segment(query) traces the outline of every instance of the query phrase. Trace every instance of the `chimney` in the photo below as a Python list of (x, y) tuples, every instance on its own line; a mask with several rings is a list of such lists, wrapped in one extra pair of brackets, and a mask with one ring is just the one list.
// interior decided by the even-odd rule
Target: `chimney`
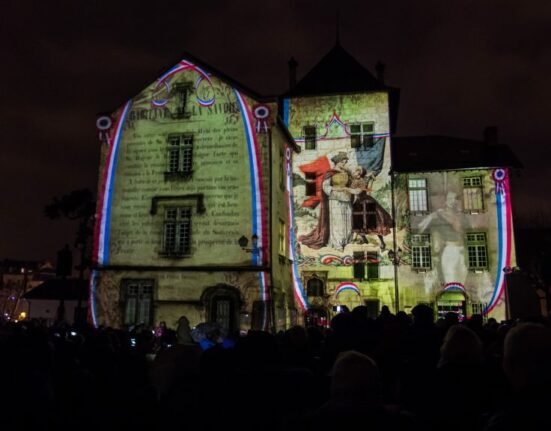
[(497, 127), (493, 126), (487, 126), (489, 127), (485, 127), (483, 134), (484, 142), (486, 145), (491, 146), (496, 145), (498, 144), (498, 140)]
[(380, 61), (378, 61), (375, 66), (377, 80), (382, 84), (384, 84), (385, 79), (384, 81), (385, 64), (384, 64)]
[(295, 87), (296, 83), (296, 74), (298, 63), (292, 56), (288, 62), (289, 74), (289, 90), (291, 90)]

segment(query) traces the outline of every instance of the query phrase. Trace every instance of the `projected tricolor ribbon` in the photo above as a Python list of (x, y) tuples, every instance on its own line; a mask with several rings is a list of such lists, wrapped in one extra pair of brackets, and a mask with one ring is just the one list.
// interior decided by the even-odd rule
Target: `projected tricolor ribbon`
[(258, 133), (267, 133), (269, 128), (269, 124), (268, 123), (270, 118), (271, 110), (269, 106), (262, 104), (257, 104), (253, 109), (253, 113), (255, 120), (255, 128)]
[(448, 282), (450, 283), (446, 283), (443, 290), (445, 292), (456, 291), (460, 291), (464, 293), (465, 293), (465, 288), (463, 284), (458, 282)]
[(359, 288), (356, 284), (349, 282), (343, 282), (338, 285), (337, 286), (335, 292), (335, 297), (338, 297), (342, 292), (347, 291), (351, 291), (355, 293), (360, 296), (361, 296), (361, 292)]
[(492, 177), (495, 183), (495, 189), (496, 195), (501, 192), (501, 194), (505, 193), (505, 181), (507, 178), (507, 174), (505, 170), (505, 169), (500, 168), (493, 170)]
[[(252, 216), (252, 229), (251, 236), (257, 236), (256, 253), (252, 253), (252, 263), (256, 266), (260, 266), (268, 264), (268, 255), (267, 250), (269, 249), (264, 188), (260, 145), (258, 141), (255, 128), (253, 126), (253, 115), (245, 98), (238, 89), (233, 89), (241, 112), (247, 145), (249, 162), (249, 172), (251, 188)], [(267, 330), (269, 325), (269, 312), (268, 307), (269, 293), (267, 272), (262, 271), (258, 273), (259, 283), (260, 297), (264, 304), (263, 321), (262, 325), (264, 330)]]
[[(215, 101), (214, 92), (213, 92), (212, 97), (206, 98), (199, 97), (201, 83), (205, 80), (210, 86), (212, 89), (212, 82), (209, 74), (198, 66), (186, 60), (182, 60), (176, 65), (170, 69), (158, 79), (154, 92), (154, 96), (151, 104), (156, 107), (160, 107), (165, 106), (168, 102), (168, 95), (170, 91), (170, 78), (179, 73), (188, 70), (195, 71), (199, 76), (195, 83), (196, 99), (199, 104), (206, 107), (213, 105)], [(160, 93), (165, 93), (166, 96), (160, 97)]]
[[(93, 264), (97, 266), (104, 266), (108, 263), (111, 205), (115, 173), (123, 130), (126, 119), (131, 109), (132, 103), (129, 100), (119, 112), (115, 124), (113, 134), (109, 136), (108, 145), (108, 151), (103, 170), (102, 177), (101, 187), (97, 205), (95, 229), (94, 232), (94, 243), (92, 259)], [(97, 326), (95, 296), (95, 288), (97, 275), (94, 270), (90, 278), (90, 319), (94, 326)]]
[(508, 176), (507, 170), (503, 168), (495, 169), (492, 175), (495, 183), (496, 208), (497, 216), (498, 250), (498, 255), (497, 270), (494, 287), (491, 298), (487, 305), (482, 312), (483, 315), (490, 313), (498, 304), (503, 294), (505, 287), (505, 280), (507, 268), (510, 268), (511, 264), (512, 234), (512, 218)]
[(296, 252), (294, 212), (293, 208), (292, 169), (291, 165), (292, 161), (292, 149), (287, 145), (285, 152), (286, 188), (285, 192), (286, 196), (288, 216), (288, 243), (292, 264), (291, 268), (292, 272), (293, 289), (294, 295), (299, 306), (302, 311), (306, 311), (308, 307), (307, 297), (304, 290), (298, 266), (298, 257)]

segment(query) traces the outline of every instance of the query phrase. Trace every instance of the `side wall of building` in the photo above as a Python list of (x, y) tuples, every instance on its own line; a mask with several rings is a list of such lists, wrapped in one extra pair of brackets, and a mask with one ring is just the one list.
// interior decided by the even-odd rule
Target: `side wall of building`
[[(510, 194), (507, 177), (502, 180), (496, 179), (496, 172), (506, 172), (506, 170), (479, 169), (455, 171), (421, 172), (398, 175), (396, 179), (396, 201), (397, 225), (405, 229), (397, 229), (398, 265), (398, 282), (402, 307), (406, 312), (419, 303), (431, 304), (442, 315), (447, 311), (456, 311), (462, 314), (486, 314), (499, 319), (504, 319), (506, 314), (504, 275), (508, 268), (515, 266), (515, 258), (510, 201)], [(419, 197), (424, 193), (427, 198), (425, 207), (419, 204)]]
[(294, 298), (292, 279), (292, 251), (289, 246), (290, 209), (286, 167), (288, 157), (292, 158), (294, 151), (293, 146), (288, 142), (288, 138), (280, 127), (276, 125), (272, 128), (271, 137), (272, 148), (271, 165), (271, 199), (273, 204), (271, 214), (272, 219), (271, 224), (272, 231), (271, 260), (273, 292), (274, 321), (276, 330), (284, 329), (296, 323), (297, 309)]
[(240, 272), (168, 271), (119, 270), (121, 271), (103, 271), (98, 275), (97, 294), (97, 308), (102, 311), (100, 316), (102, 324), (120, 328), (125, 325), (124, 318), (128, 304), (126, 296), (126, 286), (152, 287), (151, 316), (155, 322), (165, 321), (169, 327), (175, 328), (180, 317), (184, 315), (189, 319), (191, 326), (210, 320), (210, 316), (213, 296), (219, 293), (227, 295), (234, 293), (240, 301), (237, 307), (231, 311), (235, 314), (240, 329), (249, 329), (252, 324), (253, 303), (259, 300), (258, 283), (258, 274), (254, 272)]
[[(98, 269), (92, 278), (92, 320), (96, 323), (117, 326), (145, 319), (138, 307), (148, 307), (148, 301), (152, 301), (151, 323), (163, 320), (172, 322), (181, 315), (188, 313), (193, 324), (218, 318), (209, 309), (213, 297), (221, 297), (219, 313), (231, 313), (244, 328), (250, 324), (254, 301), (264, 301), (269, 288), (270, 204), (270, 134), (264, 130), (263, 111), (256, 109), (263, 105), (219, 78), (184, 59), (113, 114), (113, 126), (108, 132), (109, 138), (102, 151), (94, 258)], [(226, 296), (233, 301), (228, 312), (221, 300)], [(237, 241), (243, 236), (250, 242), (243, 248)]]

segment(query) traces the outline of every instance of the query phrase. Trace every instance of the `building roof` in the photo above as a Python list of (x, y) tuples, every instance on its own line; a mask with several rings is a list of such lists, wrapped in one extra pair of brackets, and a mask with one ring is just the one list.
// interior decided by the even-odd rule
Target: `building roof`
[(379, 81), (373, 75), (339, 44), (336, 44), (285, 96), (298, 96), (349, 93), (383, 90), (388, 90), (389, 88)]
[(398, 117), (400, 89), (386, 85), (375, 77), (360, 63), (338, 43), (294, 86), (282, 98), (293, 97), (323, 95), (346, 94), (379, 91), (386, 91), (389, 95), (390, 128), (393, 134), (396, 130)]
[(32, 299), (74, 300), (78, 300), (79, 296), (83, 301), (87, 301), (88, 291), (88, 281), (85, 280), (81, 281), (77, 279), (51, 279), (45, 281), (34, 289), (24, 295), (25, 299)]
[(3, 274), (8, 275), (26, 277), (31, 280), (37, 281), (38, 280), (45, 280), (56, 276), (55, 266), (48, 260), (36, 261), (28, 261), (8, 259), (0, 260), (0, 280)]
[(276, 119), (277, 124), (279, 125), (281, 129), (289, 144), (293, 148), (294, 152), (299, 153), (301, 152), (300, 146), (297, 145), (296, 142), (285, 124), (282, 118), (278, 115)]
[(410, 172), (433, 171), (498, 167), (522, 168), (522, 164), (507, 145), (490, 144), (481, 141), (445, 136), (414, 136), (412, 137), (393, 137), (392, 142), (392, 162), (393, 170), (397, 172)]
[[(257, 101), (272, 102), (277, 101), (277, 97), (273, 96), (264, 96), (245, 85), (232, 78), (188, 52), (183, 52), (172, 62), (166, 67), (162, 67), (159, 71), (158, 76), (155, 77), (155, 81), (158, 77), (162, 76), (176, 65), (183, 60), (187, 60), (198, 66), (206, 71), (211, 73), (230, 86), (237, 89)], [(115, 108), (106, 112), (114, 112), (128, 100), (135, 97), (139, 92), (126, 98), (125, 101), (120, 104)], [(140, 92), (151, 84), (154, 80), (148, 79), (145, 83), (141, 85)]]

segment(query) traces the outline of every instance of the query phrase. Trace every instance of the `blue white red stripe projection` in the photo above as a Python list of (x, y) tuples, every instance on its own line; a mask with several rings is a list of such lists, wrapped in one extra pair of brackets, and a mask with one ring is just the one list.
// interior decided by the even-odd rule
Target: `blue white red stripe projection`
[(298, 256), (296, 256), (295, 229), (293, 201), (292, 174), (292, 168), (291, 164), (292, 160), (291, 156), (292, 152), (290, 148), (287, 145), (286, 152), (286, 167), (287, 185), (286, 190), (288, 206), (288, 221), (289, 225), (288, 232), (288, 242), (292, 263), (292, 274), (294, 295), (301, 309), (304, 311), (308, 309), (307, 297), (304, 291), (300, 274), (298, 267)]
[(347, 291), (351, 291), (356, 293), (356, 294), (361, 296), (361, 293), (359, 288), (356, 284), (349, 282), (341, 282), (336, 288), (335, 293), (335, 297), (339, 296), (342, 292)]
[(108, 261), (109, 243), (109, 231), (111, 204), (114, 181), (114, 174), (116, 169), (121, 138), (124, 124), (133, 103), (129, 100), (124, 106), (121, 113), (118, 116), (115, 126), (115, 132), (109, 142), (109, 146), (108, 155), (105, 163), (102, 180), (102, 186), (97, 208), (94, 245), (93, 262), (100, 267), (106, 265)]
[(264, 252), (268, 245), (266, 231), (266, 213), (261, 160), (260, 157), (260, 149), (257, 137), (252, 114), (250, 109), (242, 94), (238, 90), (234, 90), (241, 111), (247, 143), (252, 195), (252, 235), (258, 236), (257, 249), (252, 252), (253, 265), (261, 265), (267, 262), (267, 254)]
[(498, 244), (498, 256), (497, 271), (494, 289), (491, 298), (489, 302), (483, 311), (483, 314), (488, 314), (497, 306), (504, 292), (506, 271), (510, 268), (511, 262), (512, 236), (512, 218), (509, 183), (507, 170), (502, 168), (494, 170), (492, 175), (495, 183), (495, 189), (497, 216)]

